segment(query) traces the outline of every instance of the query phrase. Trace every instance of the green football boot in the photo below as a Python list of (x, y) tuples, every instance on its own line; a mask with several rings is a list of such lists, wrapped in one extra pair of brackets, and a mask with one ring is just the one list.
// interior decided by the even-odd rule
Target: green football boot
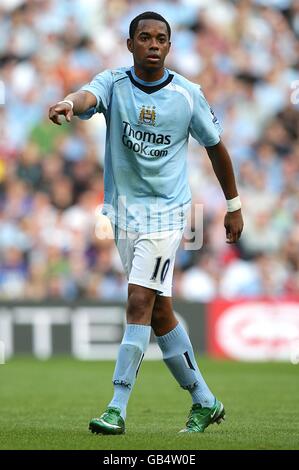
[(193, 404), (189, 414), (188, 419), (186, 423), (186, 428), (181, 430), (180, 433), (186, 432), (191, 433), (198, 432), (203, 433), (206, 428), (211, 424), (215, 423), (220, 424), (221, 420), (225, 420), (225, 412), (223, 404), (215, 398), (215, 403), (213, 407), (209, 408), (203, 407), (199, 404)]
[(90, 421), (89, 425), (89, 429), (93, 433), (111, 435), (125, 434), (125, 423), (123, 419), (120, 415), (120, 409), (113, 407), (108, 407), (104, 413), (98, 418), (94, 418)]

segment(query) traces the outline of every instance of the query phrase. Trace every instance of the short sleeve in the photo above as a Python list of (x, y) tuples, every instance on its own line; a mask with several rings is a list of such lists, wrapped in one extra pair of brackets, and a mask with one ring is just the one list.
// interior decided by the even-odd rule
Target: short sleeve
[(222, 129), (220, 124), (214, 112), (208, 103), (200, 87), (196, 86), (193, 98), (193, 112), (191, 121), (190, 126), (190, 133), (202, 146), (207, 147), (215, 145), (220, 142), (220, 136)]
[(105, 112), (108, 108), (110, 102), (111, 94), (113, 83), (113, 77), (111, 71), (107, 70), (101, 73), (100, 73), (93, 78), (91, 82), (81, 87), (80, 91), (87, 91), (91, 93), (96, 97), (97, 101), (97, 106), (86, 111), (86, 113), (79, 115), (79, 118), (84, 119), (88, 119), (97, 112)]

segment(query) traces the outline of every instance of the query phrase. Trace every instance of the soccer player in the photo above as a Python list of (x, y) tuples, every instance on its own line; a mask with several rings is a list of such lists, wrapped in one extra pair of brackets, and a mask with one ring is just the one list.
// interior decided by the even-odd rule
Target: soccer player
[(96, 113), (104, 113), (107, 125), (104, 177), (105, 193), (103, 213), (110, 218), (115, 236), (115, 240), (128, 280), (127, 324), (119, 350), (113, 377), (114, 395), (106, 410), (101, 416), (90, 421), (89, 428), (92, 432), (107, 434), (123, 434), (125, 430), (126, 407), (153, 329), (167, 366), (182, 388), (190, 393), (193, 404), (183, 432), (203, 432), (208, 425), (222, 420), (225, 415), (224, 406), (210, 390), (199, 370), (189, 337), (173, 313), (171, 291), (175, 255), (184, 230), (187, 210), (190, 206), (191, 195), (187, 179), (186, 164), (187, 142), (190, 133), (206, 150), (227, 201), (227, 211), (224, 222), (226, 230), (227, 243), (234, 243), (239, 239), (243, 226), (241, 207), (230, 157), (220, 137), (221, 128), (200, 87), (178, 74), (164, 67), (164, 61), (170, 49), (171, 30), (167, 21), (157, 13), (147, 11), (133, 19), (130, 25), (127, 47), (133, 56), (134, 66), (104, 71), (77, 92), (70, 94), (49, 109), (49, 117), (55, 124), (60, 124), (60, 115), (64, 115), (68, 122), (76, 115), (86, 120)]

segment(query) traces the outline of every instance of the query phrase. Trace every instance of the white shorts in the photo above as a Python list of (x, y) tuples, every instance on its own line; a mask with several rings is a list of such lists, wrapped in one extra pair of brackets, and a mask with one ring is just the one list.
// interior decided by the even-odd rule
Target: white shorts
[(129, 284), (135, 284), (156, 290), (159, 295), (164, 296), (171, 297), (172, 293), (172, 284), (174, 265), (176, 252), (182, 238), (184, 230), (179, 229), (175, 230), (144, 234), (131, 232), (127, 232), (119, 227), (113, 227), (115, 237), (115, 241)]

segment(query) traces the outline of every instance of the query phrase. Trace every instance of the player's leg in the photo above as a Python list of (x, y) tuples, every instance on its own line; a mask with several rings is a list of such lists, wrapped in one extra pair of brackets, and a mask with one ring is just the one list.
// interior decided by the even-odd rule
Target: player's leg
[(139, 285), (130, 283), (128, 286), (128, 299), (127, 308), (126, 312), (127, 324), (138, 324), (150, 326), (151, 322), (152, 312), (156, 297), (156, 290), (152, 289)]
[(157, 295), (155, 301), (153, 308), (151, 321), (151, 325), (156, 336), (157, 337), (163, 336), (171, 331), (178, 325), (178, 321), (173, 311), (172, 301), (172, 297)]
[[(172, 272), (176, 248), (181, 237), (179, 233), (169, 233), (141, 234), (134, 239), (132, 260), (129, 272), (129, 280), (126, 330), (119, 351), (113, 378), (114, 388), (114, 396), (108, 407), (119, 408), (122, 419), (125, 419), (127, 405), (136, 377), (150, 338), (152, 312), (157, 292), (168, 291), (170, 287), (168, 272)], [(123, 260), (129, 255), (122, 253), (121, 242), (117, 244)], [(124, 265), (130, 264), (124, 261)]]
[(173, 312), (172, 303), (172, 298), (159, 295), (157, 295), (153, 310), (151, 324), (162, 352), (164, 361), (174, 377), (183, 389), (188, 390), (192, 398), (193, 404), (185, 432), (203, 432), (208, 425), (214, 422), (219, 422), (224, 416), (224, 408), (221, 402), (217, 400), (210, 390), (200, 372), (194, 356), (193, 348), (188, 335), (183, 327), (178, 322)]
[(163, 359), (173, 375), (182, 387), (190, 392), (193, 403), (199, 403), (205, 407), (209, 407), (213, 406), (215, 399), (204, 380), (197, 366), (192, 345), (187, 333), (180, 323), (177, 322), (172, 308), (172, 297), (157, 296), (154, 306), (152, 317), (152, 326), (155, 333), (158, 344), (163, 354)]
[[(156, 290), (137, 284), (129, 283), (128, 292), (127, 317), (127, 323), (121, 345), (119, 349), (113, 377), (114, 395), (105, 412), (100, 418), (93, 419), (90, 423), (90, 429), (94, 432), (106, 434), (121, 434), (125, 432), (126, 407), (140, 367), (143, 357), (149, 343), (151, 328), (150, 324), (152, 311), (156, 295)], [(121, 238), (116, 238), (117, 245), (128, 279), (134, 262), (135, 270), (135, 278), (144, 264), (141, 247), (136, 250), (135, 245), (137, 237), (126, 237), (124, 232), (119, 231)], [(146, 283), (147, 279), (142, 277), (136, 282)]]
[(127, 323), (122, 341), (119, 350), (113, 377), (114, 394), (109, 406), (119, 408), (122, 419), (126, 419), (126, 410), (130, 395), (134, 386), (140, 366), (149, 343), (151, 328), (150, 324), (152, 311), (156, 295), (156, 291), (134, 284), (129, 284), (128, 290)]

